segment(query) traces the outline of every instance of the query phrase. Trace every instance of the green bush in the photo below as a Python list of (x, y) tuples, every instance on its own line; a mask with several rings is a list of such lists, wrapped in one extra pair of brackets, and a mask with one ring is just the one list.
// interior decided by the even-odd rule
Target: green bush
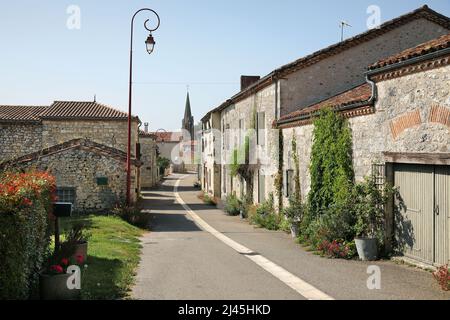
[(233, 195), (228, 195), (226, 198), (224, 209), (229, 215), (234, 216), (239, 215), (242, 205), (241, 201), (238, 199), (236, 195), (232, 194)]
[(31, 172), (18, 174), (8, 173), (0, 176), (0, 296), (0, 300), (27, 299), (37, 294), (38, 274), (49, 254), (50, 232), (49, 213), (55, 190), (55, 183), (54, 178), (45, 173)]
[(129, 207), (125, 205), (119, 206), (113, 209), (113, 214), (119, 217), (130, 224), (134, 226), (138, 227), (142, 229), (149, 229), (149, 215), (141, 210), (137, 207), (132, 207), (134, 206)]
[(350, 194), (354, 181), (354, 176), (352, 160), (352, 134), (347, 120), (329, 108), (327, 108), (321, 111), (320, 115), (314, 122), (313, 141), (310, 170), (311, 176), (311, 190), (308, 197), (309, 211), (313, 218), (321, 214), (333, 205), (339, 205), (346, 202), (347, 198)]

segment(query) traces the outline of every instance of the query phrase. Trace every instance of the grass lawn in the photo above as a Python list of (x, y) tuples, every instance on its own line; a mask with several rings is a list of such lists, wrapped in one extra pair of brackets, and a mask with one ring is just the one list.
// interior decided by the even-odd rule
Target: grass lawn
[(135, 272), (139, 262), (139, 258), (141, 247), (139, 239), (144, 231), (127, 223), (118, 217), (108, 216), (87, 216), (61, 219), (61, 229), (66, 230), (73, 222), (82, 222), (87, 225), (87, 229), (91, 235), (89, 241), (87, 265), (82, 272), (82, 299), (87, 300), (109, 300), (127, 298), (130, 289), (133, 283)]

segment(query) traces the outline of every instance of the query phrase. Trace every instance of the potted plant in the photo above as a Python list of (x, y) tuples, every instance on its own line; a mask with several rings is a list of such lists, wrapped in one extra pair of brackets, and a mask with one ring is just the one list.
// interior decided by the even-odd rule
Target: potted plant
[(299, 235), (299, 229), (300, 225), (303, 215), (304, 209), (302, 203), (294, 196), (293, 196), (289, 198), (289, 206), (283, 209), (283, 213), (289, 223), (292, 237), (296, 239)]
[(44, 268), (39, 274), (40, 294), (40, 298), (43, 300), (74, 300), (79, 299), (81, 290), (80, 287), (73, 286), (73, 277), (80, 276), (82, 274), (74, 275), (73, 271), (75, 266), (79, 268), (85, 262), (81, 255), (74, 256), (75, 246), (70, 243), (66, 242), (61, 245), (61, 249), (50, 258)]
[(88, 245), (88, 241), (90, 237), (90, 234), (86, 232), (85, 228), (83, 224), (75, 224), (69, 231), (66, 236), (66, 244), (73, 245), (74, 249), (74, 253), (72, 254), (71, 258), (75, 258), (79, 256), (83, 257), (83, 261), (87, 260)]
[(384, 233), (385, 217), (385, 205), (390, 196), (396, 191), (387, 185), (378, 186), (372, 178), (366, 178), (364, 182), (355, 185), (353, 192), (352, 199), (356, 217), (355, 230), (356, 237), (355, 243), (360, 260), (371, 261), (378, 259), (378, 246), (382, 241)]

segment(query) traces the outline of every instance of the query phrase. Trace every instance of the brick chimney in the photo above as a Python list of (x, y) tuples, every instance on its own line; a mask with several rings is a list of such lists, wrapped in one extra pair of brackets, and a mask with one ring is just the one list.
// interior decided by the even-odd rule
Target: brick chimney
[(144, 123), (144, 132), (147, 134), (149, 130), (149, 123)]
[(242, 75), (241, 78), (241, 91), (245, 90), (247, 88), (256, 82), (260, 80), (260, 76), (248, 76)]

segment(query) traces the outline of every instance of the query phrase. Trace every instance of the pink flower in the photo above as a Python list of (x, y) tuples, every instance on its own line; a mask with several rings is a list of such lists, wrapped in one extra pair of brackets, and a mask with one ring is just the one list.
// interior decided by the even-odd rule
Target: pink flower
[(59, 265), (53, 265), (51, 266), (50, 267), (50, 271), (57, 273), (63, 273), (63, 267)]

